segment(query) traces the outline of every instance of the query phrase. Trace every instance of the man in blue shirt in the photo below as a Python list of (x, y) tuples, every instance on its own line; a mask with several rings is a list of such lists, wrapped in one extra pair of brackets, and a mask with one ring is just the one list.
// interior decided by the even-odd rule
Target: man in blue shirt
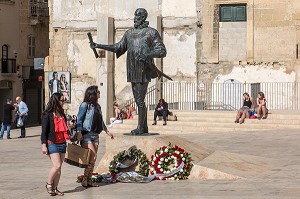
[(21, 129), (21, 136), (17, 137), (20, 138), (25, 138), (26, 134), (25, 128), (25, 124), (28, 114), (28, 108), (25, 102), (22, 101), (21, 97), (17, 96), (16, 98), (17, 106), (17, 116), (18, 118), (22, 118), (23, 124), (24, 125), (20, 127)]

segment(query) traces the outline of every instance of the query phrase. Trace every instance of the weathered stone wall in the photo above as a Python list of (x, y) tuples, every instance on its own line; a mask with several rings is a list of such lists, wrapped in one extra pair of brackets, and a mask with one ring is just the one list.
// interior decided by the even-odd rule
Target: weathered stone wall
[[(134, 11), (139, 7), (145, 7), (149, 14), (148, 18), (151, 27), (160, 29), (156, 16), (163, 16), (162, 20), (164, 31), (162, 36), (168, 52), (167, 56), (163, 61), (163, 71), (175, 79), (186, 80), (196, 80), (196, 48), (195, 44), (196, 40), (196, 23), (195, 0), (190, 0), (187, 2), (176, 0), (156, 0), (152, 1), (126, 0), (102, 0), (98, 1), (94, 0), (77, 1), (73, 0), (53, 0), (49, 2), (51, 19), (50, 24), (50, 53), (45, 71), (71, 71), (72, 79), (71, 84), (72, 90), (71, 96), (72, 104), (66, 105), (69, 112), (73, 114), (80, 101), (80, 97), (78, 93), (82, 93), (85, 88), (89, 85), (97, 82), (97, 72), (96, 68), (102, 63), (96, 62), (93, 54), (89, 48), (86, 33), (90, 30), (94, 36), (96, 35), (97, 23), (99, 16), (114, 18), (114, 23), (115, 31), (110, 33), (115, 35), (115, 42), (119, 41), (127, 29), (133, 26)], [(114, 85), (115, 93), (114, 97), (118, 101), (124, 102), (132, 97), (131, 86), (127, 81), (126, 72), (126, 54), (117, 59), (115, 57), (114, 75)], [(150, 83), (150, 86), (155, 85), (155, 80)], [(98, 42), (95, 36), (94, 41)], [(87, 78), (90, 82), (85, 82)], [(101, 30), (100, 26), (97, 30)], [(72, 89), (76, 87), (76, 91)]]
[[(223, 82), (229, 79), (234, 79), (240, 82), (247, 82), (251, 83), (256, 82), (287, 82), (299, 81), (299, 62), (296, 57), (296, 46), (299, 42), (300, 1), (294, 0), (285, 2), (274, 0), (264, 0), (260, 1), (244, 0), (240, 1), (232, 0), (218, 0), (214, 1), (202, 0), (197, 1), (198, 20), (201, 28), (197, 33), (198, 38), (197, 43), (198, 48), (197, 57), (198, 80), (202, 82)], [(230, 26), (225, 22), (219, 22), (219, 5), (226, 4), (246, 4), (247, 4), (246, 39), (236, 41), (235, 47), (227, 48), (230, 41), (224, 42), (224, 24)], [(237, 52), (237, 46), (241, 46), (241, 52), (245, 53), (246, 47), (246, 57), (240, 56), (228, 58), (233, 52)], [(227, 56), (223, 49), (229, 52)], [(238, 30), (236, 33), (230, 32), (233, 34), (238, 34)]]
[(220, 22), (219, 35), (219, 61), (246, 61), (247, 41), (247, 33), (246, 22)]

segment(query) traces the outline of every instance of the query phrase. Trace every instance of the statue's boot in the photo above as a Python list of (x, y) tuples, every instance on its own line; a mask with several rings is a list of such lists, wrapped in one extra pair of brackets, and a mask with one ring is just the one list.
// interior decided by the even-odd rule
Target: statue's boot
[(144, 103), (143, 102), (141, 106), (138, 106), (138, 124), (137, 128), (131, 131), (131, 134), (134, 135), (139, 135), (146, 134), (148, 133), (147, 116), (147, 109)]

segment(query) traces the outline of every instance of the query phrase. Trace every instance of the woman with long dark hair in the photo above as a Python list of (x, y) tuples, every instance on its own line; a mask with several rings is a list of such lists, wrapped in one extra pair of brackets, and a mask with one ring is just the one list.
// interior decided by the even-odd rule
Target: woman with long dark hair
[(98, 86), (91, 86), (86, 89), (84, 99), (79, 108), (77, 123), (78, 140), (81, 140), (82, 146), (91, 150), (90, 160), (88, 165), (84, 171), (84, 176), (82, 180), (82, 186), (86, 187), (90, 186), (91, 187), (98, 186), (92, 182), (91, 179), (97, 155), (98, 148), (99, 142), (99, 134), (103, 131), (113, 139), (115, 137), (108, 130), (103, 120), (100, 104), (99, 106), (98, 101), (100, 97), (100, 91), (98, 90)]
[(61, 167), (65, 157), (66, 149), (66, 142), (69, 138), (67, 131), (68, 131), (65, 114), (63, 108), (64, 98), (61, 93), (53, 93), (47, 105), (46, 110), (42, 114), (42, 130), (41, 137), (42, 149), (42, 153), (49, 156), (52, 163), (52, 167), (49, 173), (48, 178), (46, 185), (47, 192), (52, 196), (59, 195), (61, 196), (65, 194), (61, 192), (57, 189), (61, 174)]

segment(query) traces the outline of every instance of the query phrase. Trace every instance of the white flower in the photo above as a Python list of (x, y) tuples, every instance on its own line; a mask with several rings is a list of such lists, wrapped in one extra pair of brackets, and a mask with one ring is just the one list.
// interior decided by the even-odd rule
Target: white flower
[(164, 177), (159, 177), (160, 180), (164, 179), (162, 178)]
[(174, 180), (174, 177), (169, 178), (172, 180)]
[(163, 169), (161, 167), (160, 171), (163, 172)]
[(185, 158), (183, 156), (182, 160), (185, 161)]
[[(155, 157), (159, 157), (158, 156), (158, 154), (155, 154)], [(155, 159), (156, 159), (157, 158), (155, 158)]]
[(176, 173), (174, 176), (175, 177), (177, 177)]
[(156, 174), (156, 171), (154, 169), (153, 173)]
[(153, 165), (156, 163), (152, 162), (152, 166)]
[(168, 159), (165, 159), (165, 162), (168, 162)]
[(160, 161), (158, 161), (158, 164), (162, 164), (162, 162)]
[(154, 168), (152, 166), (151, 171), (154, 171)]
[(155, 162), (156, 158), (156, 157), (154, 157), (153, 159)]
[(170, 173), (169, 169), (166, 173)]
[(164, 153), (162, 152), (164, 151), (160, 150), (160, 154)]
[(180, 154), (180, 152), (179, 151), (175, 151), (176, 154)]
[(179, 155), (182, 157), (183, 157), (183, 154)]
[(164, 158), (160, 158), (160, 161), (164, 161)]
[(168, 152), (168, 148), (167, 149), (166, 147), (165, 152)]
[(159, 165), (156, 167), (161, 168), (161, 166)]
[(164, 174), (168, 172), (164, 171), (163, 171)]
[(183, 172), (183, 169), (180, 169), (180, 172)]

